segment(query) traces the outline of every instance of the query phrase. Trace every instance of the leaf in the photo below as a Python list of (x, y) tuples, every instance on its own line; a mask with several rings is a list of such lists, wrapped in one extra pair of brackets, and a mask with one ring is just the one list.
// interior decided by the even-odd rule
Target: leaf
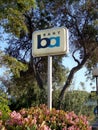
[(28, 128), (27, 126), (27, 130), (30, 130), (29, 126)]

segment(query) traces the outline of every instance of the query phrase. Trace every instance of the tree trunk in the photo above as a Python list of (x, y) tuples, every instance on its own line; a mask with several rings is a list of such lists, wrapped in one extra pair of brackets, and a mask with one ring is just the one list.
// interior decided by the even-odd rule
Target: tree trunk
[(74, 75), (77, 71), (81, 69), (86, 62), (90, 55), (85, 55), (85, 56), (81, 63), (78, 62), (79, 64), (73, 68), (72, 69), (70, 72), (66, 82), (64, 86), (63, 87), (63, 88), (60, 93), (59, 98), (59, 108), (61, 108), (61, 104), (64, 97), (64, 94), (67, 88), (71, 85)]

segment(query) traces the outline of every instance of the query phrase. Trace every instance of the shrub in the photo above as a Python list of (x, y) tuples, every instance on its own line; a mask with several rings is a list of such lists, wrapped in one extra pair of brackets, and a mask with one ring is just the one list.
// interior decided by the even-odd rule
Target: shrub
[(14, 111), (10, 113), (9, 120), (5, 120), (7, 121), (3, 123), (6, 129), (7, 130), (91, 130), (91, 125), (90, 127), (86, 117), (81, 115), (82, 116), (78, 116), (73, 112), (66, 112), (62, 110), (57, 110), (53, 108), (50, 112), (50, 109), (49, 111), (46, 105), (41, 105), (38, 107), (32, 107), (28, 109), (22, 109), (19, 111), (18, 112)]

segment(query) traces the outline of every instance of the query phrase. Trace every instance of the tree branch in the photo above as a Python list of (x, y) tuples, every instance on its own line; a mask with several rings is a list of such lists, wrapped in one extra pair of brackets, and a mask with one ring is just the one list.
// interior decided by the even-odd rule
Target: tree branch
[(91, 56), (88, 54), (86, 54), (81, 62), (81, 63), (78, 64), (78, 65), (73, 68), (72, 69), (70, 72), (66, 82), (64, 86), (63, 85), (63, 89), (62, 89), (60, 94), (59, 97), (60, 101), (59, 99), (59, 104), (60, 106), (58, 107), (61, 107), (61, 103), (63, 99), (65, 91), (70, 85), (71, 84), (75, 73), (82, 68), (82, 66), (86, 63), (87, 59)]
[(75, 62), (79, 63), (78, 64), (79, 66), (80, 63), (78, 59), (76, 59), (75, 54), (74, 56), (75, 52), (79, 49), (77, 49), (73, 51), (72, 56)]

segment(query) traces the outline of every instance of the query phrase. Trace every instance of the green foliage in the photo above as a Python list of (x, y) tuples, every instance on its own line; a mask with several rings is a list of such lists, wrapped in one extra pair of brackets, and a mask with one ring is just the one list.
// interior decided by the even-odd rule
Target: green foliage
[(53, 104), (52, 102), (54, 108), (59, 109), (58, 105), (59, 107), (59, 98), (60, 90), (58, 89), (57, 91), (56, 89), (52, 92), (53, 98), (52, 96), (52, 100)]
[(2, 114), (1, 119), (6, 120), (8, 117), (10, 112), (11, 112), (9, 107), (8, 104), (8, 98), (6, 94), (0, 90), (0, 112), (2, 112)]
[(9, 32), (14, 34), (14, 35), (19, 37), (20, 35), (20, 31), (24, 31), (25, 33), (27, 32), (27, 28), (25, 24), (24, 14), (30, 10), (31, 8), (35, 6), (35, 0), (28, 0), (30, 1), (26, 0), (16, 0), (18, 1), (10, 0), (11, 1), (5, 0), (6, 1), (1, 0), (0, 3), (0, 8), (1, 6), (0, 11), (0, 20), (4, 19), (7, 21), (5, 22), (1, 22), (2, 26), (4, 27), (6, 32)]
[(19, 109), (24, 107), (26, 108), (30, 108), (28, 107), (38, 105), (42, 103), (47, 103), (47, 93), (46, 89), (40, 89), (37, 84), (34, 80), (30, 82), (30, 79), (29, 78), (32, 78), (32, 74), (31, 77), (29, 77), (27, 78), (26, 76), (25, 80), (23, 79), (25, 81), (23, 81), (19, 79), (16, 79), (19, 81), (18, 84), (14, 85), (14, 87), (9, 90), (9, 91), (12, 96), (12, 98), (10, 100), (10, 105), (9, 105), (11, 110), (19, 110)]
[(77, 113), (78, 114), (83, 112), (84, 105), (87, 99), (89, 94), (87, 92), (79, 91), (70, 91), (66, 93), (65, 96), (65, 100), (64, 107), (65, 105), (65, 110), (71, 111), (74, 110), (76, 114)]

